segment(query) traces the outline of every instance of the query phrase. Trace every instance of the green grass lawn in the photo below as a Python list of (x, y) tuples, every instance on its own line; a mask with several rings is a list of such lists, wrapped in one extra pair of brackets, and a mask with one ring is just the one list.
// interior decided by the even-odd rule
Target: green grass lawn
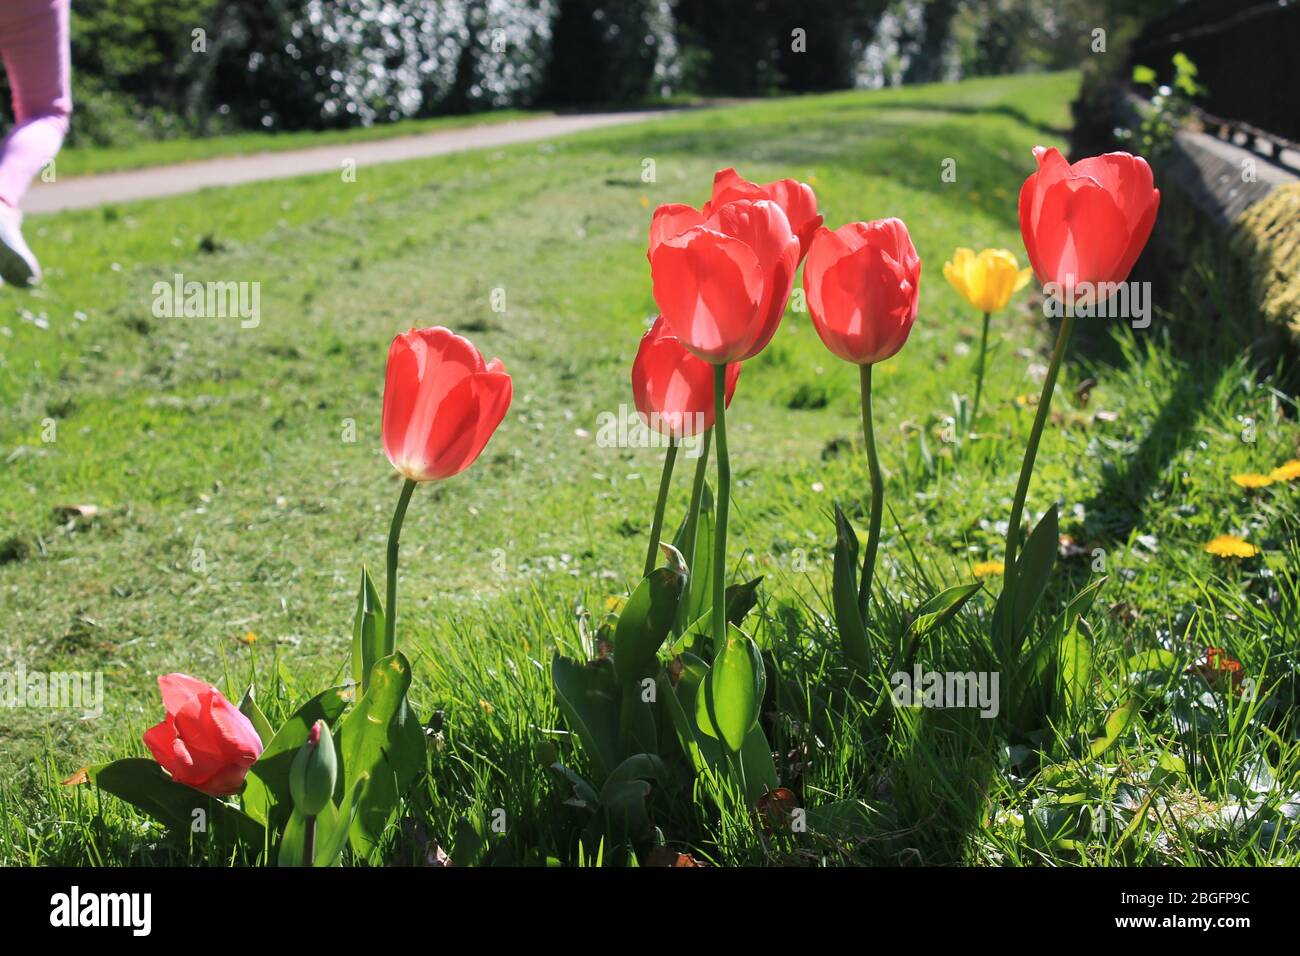
[[(161, 715), (155, 676), (179, 669), (241, 693), (254, 670), (288, 700), (342, 675), (361, 561), (379, 568), (398, 483), (378, 442), (384, 363), (390, 336), (413, 325), (448, 324), (506, 363), (514, 378), (515, 404), (479, 462), (460, 478), (417, 490), (403, 533), (400, 645), (415, 661), (417, 709), (443, 712), (442, 742), (409, 809), (458, 861), (576, 860), (575, 835), (586, 822), (547, 763), (585, 764), (560, 726), (545, 667), (557, 642), (573, 653), (578, 604), (597, 614), (638, 579), (663, 453), (597, 446), (597, 415), (630, 403), (629, 364), (654, 306), (644, 252), (650, 212), (661, 201), (703, 202), (715, 169), (732, 164), (754, 181), (791, 176), (813, 183), (828, 224), (893, 215), (906, 219), (924, 264), (919, 317), (906, 349), (876, 370), (876, 424), (889, 497), (876, 586), (909, 608), (926, 596), (919, 581), (967, 582), (975, 562), (999, 558), (1016, 475), (1054, 331), (1028, 290), (996, 317), (981, 432), (958, 447), (944, 441), (953, 392), (971, 394), (979, 321), (941, 278), (954, 246), (1006, 246), (1022, 256), (1015, 201), (1035, 144), (1063, 144), (1075, 74), (781, 100), (692, 113), (546, 143), (362, 169), (355, 184), (324, 175), (29, 220), (29, 238), (47, 268), (42, 290), (0, 293), (0, 669), (103, 671), (107, 712), (98, 720), (20, 708), (0, 720), (0, 862), (116, 862), (189, 858), (119, 803), (58, 781), (84, 764), (144, 750), (138, 736)], [(1300, 859), (1285, 823), (1300, 799), (1296, 722), (1298, 481), (1245, 491), (1230, 476), (1267, 471), (1300, 453), (1295, 397), (1252, 365), (1229, 320), (1197, 333), (1197, 313), (1221, 294), (1210, 277), (1191, 275), (1158, 292), (1150, 329), (1084, 319), (1066, 360), (1028, 501), (1031, 520), (1059, 501), (1063, 531), (1086, 553), (1063, 559), (1049, 601), (1092, 579), (1099, 551), (1107, 579), (1091, 617), (1097, 676), (1062, 742), (1098, 730), (1143, 679), (1141, 712), (1104, 756), (1064, 761), (1052, 774), (1026, 774), (1005, 744), (973, 730), (954, 748), (901, 753), (864, 735), (861, 713), (822, 706), (837, 669), (825, 616), (836, 500), (863, 529), (867, 469), (861, 446), (856, 371), (824, 350), (805, 313), (790, 312), (771, 346), (744, 369), (728, 421), (734, 479), (731, 551), (737, 579), (764, 575), (766, 600), (750, 621), (788, 698), (777, 723), (778, 769), (808, 807), (856, 799), (867, 808), (862, 833), (834, 842), (767, 840), (689, 800), (689, 782), (665, 796), (656, 818), (668, 842), (715, 862), (1243, 864)], [(185, 279), (260, 282), (261, 322), (154, 317), (152, 285)], [(992, 599), (985, 593), (924, 651), (928, 667), (977, 670)], [(1260, 689), (1254, 700), (1209, 692), (1182, 673), (1209, 645), (1227, 648)], [(1265, 549), (1251, 560), (1214, 559), (1202, 544), (1231, 531)], [(1088, 812), (1110, 823), (1072, 841), (1055, 833)], [(513, 825), (485, 840), (481, 821), (503, 807)], [(1153, 650), (1170, 663), (1135, 676), (1133, 658)], [(670, 515), (683, 512), (689, 480), (674, 487)], [(655, 160), (658, 182), (642, 183), (643, 160)], [(505, 290), (505, 312), (490, 308), (492, 289)], [(956, 159), (956, 183), (941, 178), (946, 158)], [(91, 518), (58, 509), (93, 503)]]
[(546, 112), (523, 110), (501, 110), (488, 113), (406, 120), (350, 129), (267, 133), (248, 132), (216, 135), (208, 137), (145, 141), (112, 147), (71, 147), (62, 151), (57, 159), (58, 176), (70, 177), (176, 164), (216, 158), (301, 149), (346, 143), (365, 142), (548, 116)]

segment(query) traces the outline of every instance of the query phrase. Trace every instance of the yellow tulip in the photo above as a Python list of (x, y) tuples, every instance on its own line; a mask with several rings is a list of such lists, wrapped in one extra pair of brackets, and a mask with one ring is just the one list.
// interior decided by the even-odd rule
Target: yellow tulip
[(946, 279), (973, 308), (984, 313), (995, 312), (1005, 307), (1013, 294), (1027, 284), (1032, 274), (1031, 268), (1020, 269), (1015, 255), (1008, 250), (985, 248), (977, 254), (970, 248), (957, 248), (951, 261), (945, 263), (943, 271)]

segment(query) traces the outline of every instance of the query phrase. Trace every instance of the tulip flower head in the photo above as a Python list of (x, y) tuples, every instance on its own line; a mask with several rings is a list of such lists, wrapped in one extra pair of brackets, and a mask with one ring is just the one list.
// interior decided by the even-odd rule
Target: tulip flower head
[(511, 402), (512, 380), (498, 358), (487, 364), (480, 353), (469, 341), (440, 326), (401, 333), (393, 339), (388, 358), (382, 424), (384, 451), (396, 470), (412, 481), (438, 480), (454, 476), (473, 464), (502, 420)]
[(799, 244), (781, 207), (771, 200), (737, 200), (712, 209), (709, 217), (682, 205), (659, 206), (652, 221), (649, 255), (655, 299), (670, 330), (689, 351), (710, 364), (728, 364), (752, 358), (771, 341), (785, 309), (799, 262)]
[(1015, 256), (1010, 250), (986, 248), (977, 253), (968, 248), (957, 248), (951, 261), (944, 264), (944, 276), (953, 287), (975, 310), (985, 313), (997, 312), (1006, 307), (1013, 294), (1027, 284), (1032, 275), (1032, 267), (1020, 268)]
[(813, 324), (828, 349), (839, 357), (858, 365), (874, 364), (894, 356), (906, 342), (917, 313), (921, 263), (903, 221), (893, 218), (851, 223), (834, 230), (819, 228), (812, 242), (804, 272), (804, 287)]
[(1108, 153), (1069, 164), (1057, 149), (1040, 147), (1033, 148), (1039, 168), (1025, 180), (1019, 196), (1019, 215), (1023, 241), (1033, 270), (1050, 294), (1071, 298), (1079, 285), (1096, 293), (1098, 285), (1124, 283), (1152, 232), (1161, 194), (1154, 188), (1151, 169), (1143, 158), (1123, 152)]
[(800, 240), (800, 262), (806, 256), (814, 235), (823, 222), (823, 217), (817, 213), (817, 199), (810, 185), (791, 179), (780, 180), (761, 186), (744, 179), (732, 168), (726, 168), (715, 173), (712, 196), (702, 209), (703, 216), (707, 217), (727, 203), (745, 199), (755, 201), (766, 199), (775, 202), (784, 211), (792, 231)]
[(164, 720), (144, 733), (143, 741), (158, 762), (177, 782), (216, 797), (226, 796), (239, 791), (250, 768), (262, 753), (263, 744), (249, 719), (229, 702), (215, 687), (183, 674), (175, 673), (158, 678), (166, 715)]
[[(639, 413), (648, 426), (673, 439), (680, 440), (688, 436), (697, 436), (713, 426), (715, 421), (713, 367), (687, 350), (678, 338), (669, 331), (663, 317), (659, 315), (642, 339), (632, 369), (632, 383), (635, 403)], [(729, 406), (741, 369), (740, 363), (732, 363), (727, 368), (726, 399)]]

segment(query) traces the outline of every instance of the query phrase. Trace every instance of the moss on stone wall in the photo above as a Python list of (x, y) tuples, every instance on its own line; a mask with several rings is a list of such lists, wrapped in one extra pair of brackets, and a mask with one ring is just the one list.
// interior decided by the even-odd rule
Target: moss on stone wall
[(1293, 345), (1300, 346), (1300, 182), (1277, 188), (1266, 198), (1249, 207), (1234, 223), (1229, 244), (1230, 250), (1239, 264), (1247, 284), (1246, 293), (1266, 324), (1287, 333)]

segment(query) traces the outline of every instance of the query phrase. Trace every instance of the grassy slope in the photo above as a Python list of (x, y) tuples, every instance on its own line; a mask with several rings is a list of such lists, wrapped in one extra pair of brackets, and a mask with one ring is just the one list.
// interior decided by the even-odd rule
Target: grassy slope
[[(359, 562), (379, 563), (396, 484), (377, 444), (387, 338), (408, 325), (448, 323), (506, 362), (516, 379), (515, 407), (478, 464), (455, 482), (419, 489), (404, 531), (401, 611), (423, 706), (447, 711), (449, 749), (425, 801), (435, 832), (482, 807), (510, 807), (512, 850), (558, 852), (571, 822), (534, 754), (536, 731), (558, 721), (540, 670), (553, 635), (571, 635), (574, 599), (599, 609), (639, 569), (661, 453), (595, 446), (596, 414), (629, 402), (628, 366), (652, 303), (643, 249), (653, 204), (704, 199), (714, 168), (733, 164), (755, 180), (793, 175), (814, 182), (829, 223), (897, 214), (907, 220), (925, 265), (920, 317), (908, 348), (877, 371), (877, 421), (891, 504), (923, 568), (952, 584), (998, 550), (1031, 411), (1015, 397), (1035, 393), (1052, 332), (1028, 298), (997, 319), (983, 433), (955, 465), (946, 450), (928, 468), (917, 451), (919, 430), (937, 450), (952, 391), (970, 391), (972, 338), (979, 324), (941, 279), (941, 263), (955, 245), (1020, 247), (1014, 200), (1035, 143), (1061, 143), (1074, 76), (1048, 76), (774, 102), (694, 114), (556, 142), (363, 170), (356, 185), (315, 177), (31, 221), (47, 271), (47, 289), (21, 297), (6, 290), (14, 315), (0, 320), (0, 452), (0, 597), (6, 622), (0, 666), (106, 671), (107, 716), (93, 724), (19, 711), (0, 728), (5, 765), (21, 767), (50, 739), (58, 772), (125, 750), (157, 713), (154, 676), (175, 669), (243, 685), (249, 651), (235, 639), (251, 630), (263, 674), (276, 652), (306, 686), (335, 675), (344, 659)], [(1101, 681), (1089, 706), (1094, 727), (1117, 698), (1117, 663), (1135, 648), (1226, 644), (1256, 674), (1295, 666), (1294, 586), (1260, 571), (1282, 556), (1225, 566), (1198, 549), (1217, 532), (1237, 531), (1274, 550), (1287, 544), (1297, 486), (1242, 493), (1228, 476), (1275, 466), (1300, 448), (1292, 401), (1255, 377), (1224, 341), (1171, 349), (1163, 333), (1207, 295), (1194, 281), (1163, 296), (1151, 331), (1085, 326), (1071, 352), (1029, 500), (1035, 519), (1053, 498), (1062, 501), (1063, 531), (1105, 553), (1111, 577), (1097, 621)], [(782, 601), (825, 589), (832, 498), (854, 505), (867, 484), (857, 436), (855, 371), (826, 353), (804, 315), (791, 314), (771, 347), (745, 370), (729, 422), (736, 482), (732, 553), (741, 574), (764, 573)], [(262, 325), (243, 331), (233, 319), (154, 319), (151, 286), (179, 271), (188, 279), (261, 281)], [(876, 789), (879, 767), (848, 732), (829, 740), (804, 786), (828, 799)], [(789, 658), (789, 679), (816, 683), (817, 624), (792, 605), (763, 636)], [(965, 859), (1035, 859), (1011, 829), (989, 826), (961, 847)], [(923, 597), (909, 582), (902, 534), (887, 529), (880, 582), (910, 604)], [(42, 790), (39, 771), (7, 791), (24, 818), (69, 815)], [(1167, 714), (1134, 736), (1119, 759), (1133, 770), (1170, 743)], [(1208, 799), (1225, 800), (1230, 778), (1264, 738), (1253, 728), (1235, 735)], [(0, 856), (79, 859), (89, 852), (76, 834), (26, 851), (0, 841)], [(1250, 860), (1257, 852), (1246, 838), (1208, 849), (1165, 848), (1185, 860)], [(733, 834), (708, 841), (717, 859), (751, 861), (760, 850)], [(1268, 751), (1276, 770), (1296, 790), (1295, 745), (1287, 741)], [(139, 846), (126, 828), (93, 841), (110, 860)], [(53, 507), (93, 501), (101, 516), (63, 525)], [(1057, 587), (1085, 580), (1088, 561), (1076, 559)], [(969, 666), (957, 637), (940, 664)], [(1087, 405), (1068, 396), (1086, 378), (1096, 379)], [(643, 158), (656, 160), (658, 183), (640, 182)], [(57, 442), (41, 443), (44, 418), (58, 420)], [(506, 313), (488, 307), (492, 288), (506, 290)], [(944, 158), (957, 159), (957, 183), (940, 179)], [(1242, 418), (1258, 423), (1254, 443), (1240, 441)]]

